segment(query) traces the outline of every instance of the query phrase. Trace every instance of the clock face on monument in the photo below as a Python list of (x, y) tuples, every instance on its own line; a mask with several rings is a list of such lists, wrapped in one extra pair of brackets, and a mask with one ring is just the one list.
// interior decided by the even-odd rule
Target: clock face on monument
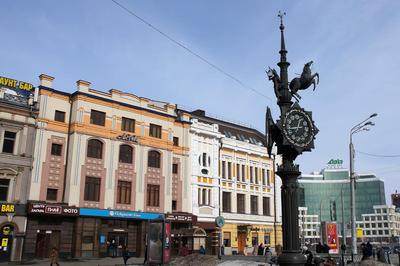
[(313, 140), (315, 135), (313, 123), (311, 118), (309, 114), (301, 109), (295, 108), (291, 108), (293, 109), (288, 110), (285, 115), (283, 121), (283, 125), (282, 129), (285, 137), (289, 143), (296, 147), (300, 148), (304, 148), (308, 146)]

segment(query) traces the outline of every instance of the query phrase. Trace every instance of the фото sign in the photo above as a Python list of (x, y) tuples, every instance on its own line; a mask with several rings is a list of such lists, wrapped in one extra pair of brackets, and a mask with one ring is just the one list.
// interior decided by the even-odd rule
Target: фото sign
[(34, 92), (35, 87), (31, 84), (23, 81), (19, 81), (14, 79), (9, 78), (0, 76), (0, 87), (5, 87), (13, 90), (19, 95), (27, 97)]
[(39, 203), (33, 203), (29, 205), (28, 210), (28, 214), (51, 215), (70, 216), (79, 216), (79, 209), (75, 207), (66, 206), (49, 204)]

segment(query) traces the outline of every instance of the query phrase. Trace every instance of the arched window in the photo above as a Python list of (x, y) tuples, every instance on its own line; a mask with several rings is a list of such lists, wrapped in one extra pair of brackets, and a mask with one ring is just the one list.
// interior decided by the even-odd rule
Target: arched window
[(161, 157), (159, 152), (155, 151), (149, 151), (148, 156), (148, 167), (160, 168), (160, 157)]
[(88, 157), (93, 158), (102, 159), (102, 149), (103, 143), (100, 141), (96, 139), (92, 139), (88, 141), (87, 156)]
[(127, 145), (120, 145), (119, 156), (119, 162), (124, 163), (132, 163), (133, 157), (133, 148), (131, 146)]

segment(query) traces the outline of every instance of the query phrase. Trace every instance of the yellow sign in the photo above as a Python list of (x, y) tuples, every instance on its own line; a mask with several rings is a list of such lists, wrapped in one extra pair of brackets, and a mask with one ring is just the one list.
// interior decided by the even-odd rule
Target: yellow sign
[(356, 230), (356, 234), (357, 238), (362, 238), (363, 236), (363, 229), (361, 228), (357, 228)]
[(5, 77), (0, 76), (0, 86), (3, 86), (11, 88), (18, 89), (30, 92), (34, 89), (32, 88), (34, 88), (32, 84)]
[(0, 204), (0, 213), (14, 213), (15, 211), (15, 205), (13, 204)]
[(7, 247), (8, 245), (8, 238), (3, 238), (1, 244), (2, 242), (1, 246), (3, 247)]

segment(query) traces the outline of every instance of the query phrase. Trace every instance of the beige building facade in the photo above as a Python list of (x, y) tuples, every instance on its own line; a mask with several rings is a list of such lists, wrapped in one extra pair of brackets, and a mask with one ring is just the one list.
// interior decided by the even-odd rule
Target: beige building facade
[[(102, 256), (108, 253), (107, 242), (116, 241), (119, 246), (125, 245), (139, 256), (144, 254), (146, 219), (154, 214), (178, 212), (192, 213), (189, 168), (189, 115), (177, 110), (176, 105), (152, 100), (116, 90), (105, 92), (92, 89), (90, 82), (78, 80), (76, 92), (66, 93), (53, 88), (54, 77), (41, 75), (39, 97), (40, 108), (35, 155), (29, 200), (76, 207), (80, 207), (80, 214), (63, 219), (64, 213), (52, 221), (57, 220), (55, 224), (47, 227), (41, 225), (41, 220), (50, 218), (36, 216), (37, 211), (31, 211), (32, 219), (28, 225), (30, 237), (26, 257), (38, 257), (31, 250), (42, 250), (40, 256), (47, 257), (49, 250), (44, 247), (38, 247), (42, 237), (61, 246), (60, 256)], [(76, 243), (67, 234), (75, 235)], [(124, 218), (137, 217), (132, 221)]]

